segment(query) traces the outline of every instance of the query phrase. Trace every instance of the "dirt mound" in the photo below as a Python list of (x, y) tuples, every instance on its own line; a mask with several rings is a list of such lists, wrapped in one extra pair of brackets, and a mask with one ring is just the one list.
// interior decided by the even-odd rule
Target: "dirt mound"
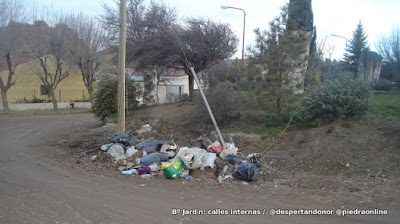
[[(400, 177), (398, 171), (400, 160), (400, 120), (391, 121), (375, 119), (363, 124), (357, 124), (353, 122), (342, 121), (316, 128), (301, 130), (290, 131), (271, 149), (264, 151), (274, 140), (271, 136), (247, 135), (240, 133), (231, 133), (232, 139), (241, 141), (236, 143), (241, 153), (245, 155), (256, 152), (262, 153), (264, 159), (260, 162), (263, 166), (263, 174), (260, 180), (251, 184), (259, 193), (292, 195), (310, 198), (335, 199), (341, 199), (363, 203), (398, 204), (400, 197), (399, 191)], [(195, 110), (195, 105), (190, 103), (177, 103), (168, 105), (143, 108), (134, 112), (133, 116), (127, 119), (127, 128), (136, 142), (152, 139), (173, 139), (178, 145), (193, 147), (200, 143), (197, 139), (200, 135), (210, 133), (213, 129), (212, 125), (198, 120)], [(77, 149), (72, 161), (74, 166), (87, 170), (101, 170), (115, 173), (116, 167), (108, 156), (104, 156), (102, 152), (96, 151), (102, 144), (106, 144), (115, 132), (115, 127), (108, 127), (87, 130), (75, 131), (74, 137), (70, 137), (68, 147)], [(218, 187), (216, 178), (213, 174), (214, 169), (206, 171), (196, 171), (192, 173), (195, 180)], [(235, 180), (225, 180), (226, 185), (233, 189), (240, 188), (246, 189), (246, 186)], [(153, 126), (153, 131), (143, 133), (138, 135), (136, 131), (146, 124)], [(163, 179), (161, 174), (160, 181), (164, 183), (170, 183)], [(97, 160), (90, 160), (93, 155), (97, 155)]]
[[(271, 155), (271, 161), (282, 168), (285, 168), (291, 171), (311, 171), (317, 174), (331, 174), (362, 175), (371, 177), (375, 174), (379, 173), (379, 175), (399, 177), (398, 168), (400, 161), (400, 121), (372, 120), (369, 124), (363, 125), (346, 122), (337, 122), (323, 127), (291, 132), (287, 137), (282, 140), (282, 144), (267, 153), (267, 155)], [(275, 160), (273, 156), (278, 156)]]

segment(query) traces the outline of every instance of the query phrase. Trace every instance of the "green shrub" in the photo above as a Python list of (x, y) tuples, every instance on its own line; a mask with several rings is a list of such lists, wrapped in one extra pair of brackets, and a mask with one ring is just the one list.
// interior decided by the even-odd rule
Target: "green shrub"
[[(104, 120), (108, 116), (114, 113), (118, 112), (118, 102), (117, 98), (118, 86), (118, 82), (116, 79), (104, 78), (99, 84), (97, 92), (95, 93), (93, 107), (92, 109), (95, 116), (102, 120)], [(126, 79), (125, 84), (126, 93), (125, 91), (126, 100), (126, 110), (131, 111), (137, 109), (138, 103), (136, 100), (135, 95), (136, 91), (136, 87), (133, 80)]]
[(379, 79), (377, 82), (373, 83), (372, 88), (375, 90), (390, 90), (394, 87), (393, 86), (392, 82), (386, 79)]
[(328, 81), (322, 86), (316, 88), (309, 93), (304, 99), (302, 103), (304, 107), (301, 116), (304, 121), (309, 122), (317, 121), (318, 122), (322, 121), (329, 122), (340, 118), (344, 119), (362, 116), (365, 115), (370, 107), (370, 88), (362, 80), (354, 80), (346, 78)]
[(34, 96), (34, 98), (32, 99), (26, 99), (25, 97), (22, 99), (16, 101), (16, 104), (20, 104), (35, 103), (47, 103), (52, 102), (51, 99), (39, 99)]

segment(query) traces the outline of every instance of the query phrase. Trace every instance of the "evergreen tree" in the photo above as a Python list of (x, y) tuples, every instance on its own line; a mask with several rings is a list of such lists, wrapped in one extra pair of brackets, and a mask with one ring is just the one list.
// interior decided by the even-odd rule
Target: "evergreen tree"
[(369, 48), (367, 40), (367, 36), (364, 31), (362, 23), (360, 21), (356, 29), (353, 33), (353, 37), (349, 44), (345, 47), (347, 47), (344, 56), (344, 61), (347, 65), (347, 70), (353, 74), (353, 79), (356, 76), (358, 67), (358, 61), (361, 56), (364, 52), (369, 51)]
[(292, 31), (296, 30), (309, 31), (313, 31), (313, 18), (312, 5), (311, 7), (312, 0), (290, 0), (289, 5), (288, 11), (289, 15), (287, 25), (287, 29)]
[(274, 100), (277, 117), (277, 120), (282, 123), (283, 121), (283, 113), (282, 109), (285, 103), (287, 97), (293, 94), (293, 90), (290, 86), (290, 82), (297, 82), (289, 78), (289, 73), (303, 64), (303, 61), (297, 59), (307, 50), (304, 47), (304, 43), (305, 37), (302, 32), (297, 32), (297, 30), (287, 30), (288, 14), (288, 6), (286, 5), (282, 10), (281, 16), (270, 22), (270, 30), (268, 31), (255, 30), (256, 36), (256, 45), (252, 52), (254, 61), (256, 63), (262, 65), (264, 71), (266, 71), (265, 80), (267, 84), (267, 90), (271, 100)]

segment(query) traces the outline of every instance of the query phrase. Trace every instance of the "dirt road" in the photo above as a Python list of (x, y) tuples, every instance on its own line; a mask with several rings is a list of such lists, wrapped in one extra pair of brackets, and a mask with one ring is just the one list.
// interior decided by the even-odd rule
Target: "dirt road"
[[(388, 209), (389, 215), (372, 216), (362, 215), (348, 215), (344, 217), (335, 216), (335, 210), (343, 208), (350, 209), (357, 209), (357, 201), (352, 204), (344, 204), (339, 201), (312, 201), (290, 197), (282, 197), (256, 194), (252, 192), (241, 192), (223, 189), (223, 185), (216, 184), (213, 188), (202, 189), (201, 185), (194, 190), (188, 189), (182, 180), (171, 180), (171, 184), (161, 185), (149, 180), (132, 181), (132, 177), (103, 175), (96, 173), (87, 173), (65, 168), (56, 163), (41, 146), (46, 140), (62, 129), (71, 129), (92, 124), (96, 122), (91, 114), (85, 113), (68, 114), (68, 113), (55, 114), (48, 112), (37, 115), (33, 113), (21, 113), (9, 115), (0, 114), (0, 223), (145, 223), (397, 223), (400, 218), (400, 208), (377, 208)], [(333, 209), (333, 215), (270, 215), (270, 209)], [(231, 209), (252, 209), (262, 215), (212, 215), (207, 213), (231, 213)], [(202, 215), (188, 215), (182, 216), (182, 209), (198, 209), (197, 212), (206, 212)], [(180, 214), (173, 215), (173, 210)]]

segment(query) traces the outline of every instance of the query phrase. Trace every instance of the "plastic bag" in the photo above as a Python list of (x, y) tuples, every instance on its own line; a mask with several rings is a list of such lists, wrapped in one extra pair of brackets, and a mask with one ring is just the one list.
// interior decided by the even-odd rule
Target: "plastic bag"
[(190, 170), (194, 170), (200, 168), (202, 165), (206, 160), (207, 151), (203, 149), (197, 147), (191, 148), (186, 147), (182, 147), (178, 153), (174, 158), (174, 160), (178, 159), (182, 159), (186, 167)]
[(248, 181), (254, 181), (259, 179), (259, 176), (261, 172), (261, 168), (259, 164), (255, 163), (248, 162), (244, 162), (240, 164), (239, 167), (235, 168), (233, 172), (233, 176), (241, 180)]
[(203, 167), (208, 167), (206, 166), (213, 168), (214, 168), (214, 164), (215, 166), (214, 162), (216, 158), (216, 153), (207, 153), (205, 157), (206, 157), (205, 160), (205, 162), (200, 166)]
[(238, 148), (237, 147), (236, 148), (234, 143), (228, 143), (226, 146), (226, 148), (222, 150), (222, 152), (220, 154), (221, 159), (226, 160), (227, 156), (230, 155), (237, 155)]
[(244, 156), (233, 155), (229, 155), (226, 157), (226, 161), (227, 161), (232, 164), (239, 164), (246, 161), (246, 158), (242, 157)]
[(121, 145), (113, 144), (115, 145), (111, 146), (107, 152), (109, 154), (114, 158), (114, 162), (116, 163), (117, 162), (121, 159), (124, 159), (124, 153), (125, 155), (124, 149)]
[(164, 141), (151, 139), (137, 144), (136, 147), (138, 150), (142, 150), (148, 153), (152, 151), (160, 151), (161, 147), (165, 142)]
[(160, 153), (152, 153), (142, 157), (140, 160), (140, 164), (142, 164), (148, 166), (154, 163), (164, 162), (169, 160), (168, 156)]
[(127, 158), (129, 158), (135, 155), (138, 151), (139, 150), (136, 150), (134, 146), (130, 146), (132, 147), (128, 147), (128, 149), (127, 149), (124, 157)]
[(126, 146), (134, 146), (135, 144), (132, 140), (131, 142), (131, 137), (129, 135), (125, 134), (121, 135), (119, 135), (112, 138), (111, 141), (113, 143), (118, 143), (122, 144)]

